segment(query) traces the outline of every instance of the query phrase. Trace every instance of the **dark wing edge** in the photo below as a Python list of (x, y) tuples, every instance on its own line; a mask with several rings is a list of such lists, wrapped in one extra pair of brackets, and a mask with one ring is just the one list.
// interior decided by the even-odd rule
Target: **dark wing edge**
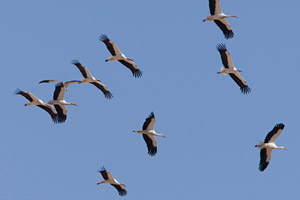
[(272, 138), (274, 134), (276, 134), (279, 130), (280, 128), (282, 131), (282, 128), (283, 130), (285, 125), (282, 123), (278, 123), (280, 124), (276, 124), (274, 128), (268, 133), (264, 141), (266, 143)]
[(64, 123), (66, 121), (67, 117), (68, 116), (63, 113), (63, 109), (58, 105), (54, 105), (55, 108), (57, 112), (57, 123)]
[(41, 105), (36, 105), (39, 107), (47, 112), (48, 112), (52, 119), (54, 123), (58, 123), (58, 120), (57, 115), (58, 114), (54, 113), (53, 112), (49, 107)]
[(209, 0), (209, 6), (211, 15), (214, 15), (215, 11), (215, 6), (216, 2), (215, 1), (217, 0)]
[(72, 62), (71, 63), (75, 65), (80, 71), (83, 77), (86, 78), (87, 78), (87, 75), (85, 69), (84, 69), (82, 64), (77, 60), (72, 60)]
[(120, 196), (125, 196), (127, 193), (128, 192), (119, 185), (115, 184), (110, 184), (113, 186), (118, 190)]
[(107, 99), (109, 99), (113, 98), (113, 97), (112, 93), (108, 90), (107, 90), (100, 84), (98, 84), (94, 82), (90, 83), (92, 84), (102, 91), (104, 95)]
[(151, 141), (150, 137), (147, 136), (149, 135), (143, 134), (143, 137), (147, 145), (148, 150), (148, 154), (151, 156), (155, 156), (157, 152), (157, 147), (154, 147), (153, 144), (152, 139)]
[(19, 89), (16, 89), (15, 92), (15, 94), (17, 94), (21, 95), (31, 102), (34, 100), (30, 97), (31, 96), (26, 93), (28, 92), (25, 92)]
[(260, 158), (259, 169), (261, 172), (265, 170), (267, 167), (269, 163), (270, 162), (265, 161), (267, 160), (267, 157), (266, 148), (262, 149), (261, 148), (260, 154)]
[(229, 74), (232, 79), (237, 83), (240, 88), (240, 89), (243, 94), (247, 94), (251, 92), (251, 88), (247, 85), (246, 85), (234, 74), (231, 73)]
[(104, 34), (103, 33), (100, 37), (100, 39), (106, 46), (109, 51), (113, 56), (117, 54), (116, 53), (113, 46), (113, 42)]
[(108, 180), (107, 170), (106, 170), (104, 166), (102, 166), (98, 172), (101, 173), (102, 177), (106, 180)]
[(132, 73), (135, 78), (139, 78), (143, 75), (142, 71), (138, 69), (133, 67), (132, 64), (131, 64), (128, 62), (124, 60), (118, 60), (118, 61), (131, 70)]
[(152, 118), (155, 118), (154, 112), (151, 112), (150, 114), (146, 119), (143, 125), (143, 128), (141, 129), (146, 130), (150, 123)]
[(222, 31), (226, 39), (229, 39), (234, 37), (234, 35), (233, 31), (228, 29), (225, 24), (224, 24), (218, 20), (214, 20), (214, 21), (217, 25)]
[(228, 52), (225, 44), (221, 43), (216, 46), (216, 47), (219, 52), (221, 56), (222, 64), (223, 64), (225, 68), (229, 68), (228, 63), (227, 55), (226, 52)]

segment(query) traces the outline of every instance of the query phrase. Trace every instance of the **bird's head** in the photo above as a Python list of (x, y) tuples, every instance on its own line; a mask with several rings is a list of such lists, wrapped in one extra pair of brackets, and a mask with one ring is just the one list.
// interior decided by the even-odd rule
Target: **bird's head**
[(104, 183), (105, 183), (104, 179), (103, 181), (97, 183), (97, 185)]

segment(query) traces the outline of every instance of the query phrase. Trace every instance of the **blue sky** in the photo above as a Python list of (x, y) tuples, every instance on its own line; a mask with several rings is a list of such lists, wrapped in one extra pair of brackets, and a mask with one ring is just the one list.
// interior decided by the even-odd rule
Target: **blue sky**
[[(235, 14), (240, 18), (228, 20), (235, 34), (234, 39), (225, 40), (222, 33), (214, 23), (203, 23), (202, 19), (209, 15), (208, 1), (157, 1), (120, 0), (112, 1), (77, 1), (65, 0), (41, 1), (2, 0), (0, 4), (1, 34), (2, 96), (2, 126), (0, 144), (0, 199), (6, 200), (101, 199), (114, 199), (119, 198), (135, 200), (168, 199), (251, 200), (264, 198), (298, 200), (300, 195), (299, 186), (300, 182), (299, 115), (300, 86), (299, 81), (299, 41), (300, 29), (297, 15), (300, 2), (293, 0), (288, 2), (278, 1), (221, 1), (222, 11), (227, 14)], [(65, 95), (67, 101), (77, 103), (78, 107), (68, 107), (68, 120), (63, 124), (54, 124), (46, 113), (36, 107), (23, 107), (27, 100), (13, 94), (16, 88), (31, 92), (46, 102), (53, 97), (54, 84), (37, 84), (43, 79), (73, 80), (82, 78), (77, 68), (70, 63), (76, 58), (110, 89), (115, 97), (109, 101), (91, 84), (71, 85)], [(276, 144), (287, 147), (288, 151), (274, 150), (269, 167), (262, 173), (258, 171), (259, 151), (253, 147), (280, 121), (286, 125)], [(222, 65), (220, 56), (216, 48), (217, 43), (225, 43), (236, 67), (242, 70), (242, 75), (253, 92), (244, 96), (230, 77), (216, 74)], [(134, 60), (143, 73), (143, 78), (135, 79), (130, 71), (117, 62), (104, 62), (110, 55), (105, 46), (99, 39), (100, 34), (105, 34), (116, 43), (123, 53)], [(131, 131), (139, 128), (152, 110), (156, 116), (155, 131), (165, 134), (168, 138), (158, 138), (158, 154), (154, 157), (149, 157), (142, 136)], [(120, 198), (114, 188), (108, 185), (96, 185), (102, 178), (97, 171), (103, 165), (120, 181), (127, 185), (128, 195)]]

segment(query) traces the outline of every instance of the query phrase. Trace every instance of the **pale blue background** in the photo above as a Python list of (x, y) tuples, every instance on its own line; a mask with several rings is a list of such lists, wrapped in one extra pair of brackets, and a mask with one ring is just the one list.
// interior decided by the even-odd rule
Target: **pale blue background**
[[(160, 0), (145, 1), (137, 0), (94, 1), (60, 0), (45, 1), (37, 0), (1, 0), (0, 5), (1, 30), (0, 35), (1, 83), (0, 186), (0, 200), (12, 200), (115, 199), (119, 198), (135, 200), (172, 199), (243, 200), (262, 199), (283, 200), (298, 200), (300, 196), (299, 104), (300, 98), (299, 67), (299, 1), (253, 1), (221, 0), (222, 9), (227, 14), (236, 14), (239, 18), (228, 19), (235, 34), (235, 38), (227, 41), (215, 23), (201, 22), (209, 13), (208, 0), (190, 0), (186, 1)], [(77, 68), (70, 63), (72, 59), (77, 59), (89, 68), (92, 74), (106, 84), (115, 97), (108, 101), (99, 90), (91, 84), (71, 85), (65, 96), (66, 101), (77, 103), (78, 107), (68, 106), (68, 120), (63, 124), (54, 124), (45, 112), (36, 107), (23, 107), (27, 100), (13, 94), (16, 88), (31, 92), (44, 101), (51, 100), (55, 84), (37, 84), (44, 79), (72, 80), (83, 78)], [(263, 173), (258, 171), (259, 151), (253, 147), (280, 121), (287, 125), (276, 143), (287, 147), (289, 151), (277, 150), (273, 152), (271, 163)], [(222, 65), (219, 53), (215, 47), (218, 43), (225, 43), (232, 56), (234, 64), (243, 71), (242, 75), (252, 89), (252, 94), (243, 95), (230, 77), (216, 74)], [(133, 78), (131, 72), (118, 62), (104, 63), (105, 59), (110, 55), (105, 46), (98, 38), (103, 32), (114, 41), (125, 55), (133, 59), (144, 74), (140, 79)], [(151, 111), (156, 115), (155, 131), (165, 134), (168, 138), (158, 138), (158, 154), (154, 157), (149, 157), (142, 136), (130, 131), (140, 128)], [(127, 185), (128, 195), (120, 198), (114, 188), (108, 185), (96, 185), (102, 178), (97, 171), (103, 165), (120, 181)]]

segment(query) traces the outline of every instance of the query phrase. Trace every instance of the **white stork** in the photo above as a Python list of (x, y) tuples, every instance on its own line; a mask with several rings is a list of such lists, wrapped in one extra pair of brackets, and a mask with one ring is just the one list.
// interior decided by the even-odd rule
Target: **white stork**
[(208, 21), (214, 21), (217, 25), (222, 31), (226, 39), (232, 38), (234, 35), (234, 34), (230, 26), (226, 20), (224, 19), (227, 18), (233, 17), (238, 18), (237, 16), (230, 14), (232, 15), (225, 15), (222, 11), (220, 7), (220, 0), (209, 0), (209, 4), (211, 16), (207, 16), (207, 18), (203, 20), (203, 22)]
[(77, 83), (81, 83), (81, 81), (76, 80), (64, 82), (55, 80), (42, 80), (44, 81), (40, 81), (39, 84), (42, 83), (46, 83), (55, 82), (62, 83), (64, 86), (67, 92), (68, 89), (68, 87), (70, 84)]
[(117, 60), (132, 71), (134, 77), (138, 78), (142, 76), (142, 72), (141, 72), (133, 61), (132, 59), (128, 58), (123, 54), (120, 51), (114, 42), (113, 42), (104, 34), (103, 33), (100, 37), (100, 40), (105, 43), (106, 46), (112, 55), (112, 56), (105, 60), (105, 62), (111, 61), (115, 61)]
[(26, 103), (24, 106), (29, 106), (27, 105), (33, 106), (37, 106), (46, 111), (51, 117), (54, 123), (57, 123), (57, 114), (53, 107), (50, 105), (45, 103), (41, 100), (35, 97), (32, 93), (28, 92), (20, 91), (22, 90), (17, 89), (15, 93), (16, 94), (22, 95), (24, 97), (31, 102)]
[(147, 145), (148, 150), (148, 154), (152, 156), (156, 155), (157, 151), (157, 143), (155, 138), (153, 137), (156, 136), (167, 138), (163, 134), (159, 134), (154, 131), (154, 129), (155, 117), (153, 112), (151, 112), (151, 113), (146, 119), (143, 125), (143, 130), (133, 130), (133, 132), (142, 133), (143, 135), (143, 137)]
[(246, 82), (241, 76), (238, 72), (243, 72), (239, 69), (236, 69), (234, 66), (230, 55), (226, 48), (225, 44), (219, 44), (218, 43), (217, 48), (221, 56), (222, 62), (224, 66), (225, 67), (221, 67), (221, 71), (219, 72), (217, 72), (217, 74), (221, 74), (221, 73), (226, 75), (229, 74), (229, 75), (237, 84), (240, 88), (240, 89), (243, 94), (247, 94), (251, 92), (251, 90), (248, 86)]
[(53, 105), (54, 105), (55, 108), (57, 112), (57, 119), (58, 123), (64, 123), (67, 117), (67, 110), (65, 106), (66, 105), (71, 105), (78, 106), (74, 103), (70, 103), (65, 101), (64, 98), (65, 89), (63, 83), (58, 83), (57, 85), (56, 83), (55, 92), (54, 90), (53, 100), (49, 100), (48, 104)]
[(105, 180), (102, 181), (97, 183), (97, 185), (102, 184), (110, 184), (115, 187), (118, 191), (120, 196), (124, 196), (128, 193), (127, 192), (125, 189), (126, 185), (117, 181), (111, 174), (111, 173), (107, 171), (104, 167), (104, 165), (99, 172), (100, 172), (102, 176)]
[(80, 71), (84, 78), (81, 81), (81, 83), (90, 83), (97, 87), (97, 88), (101, 90), (107, 99), (111, 99), (113, 96), (112, 94), (107, 88), (99, 79), (95, 79), (90, 73), (88, 69), (78, 61), (77, 60), (73, 60), (72, 62)]
[(267, 167), (270, 161), (271, 157), (271, 153), (273, 149), (282, 149), (287, 150), (286, 148), (282, 146), (278, 147), (275, 143), (277, 138), (281, 133), (284, 127), (284, 124), (283, 123), (277, 124), (267, 135), (263, 143), (261, 140), (258, 145), (255, 145), (255, 147), (257, 147), (261, 150), (260, 153), (260, 158), (259, 169), (260, 171), (264, 171)]

